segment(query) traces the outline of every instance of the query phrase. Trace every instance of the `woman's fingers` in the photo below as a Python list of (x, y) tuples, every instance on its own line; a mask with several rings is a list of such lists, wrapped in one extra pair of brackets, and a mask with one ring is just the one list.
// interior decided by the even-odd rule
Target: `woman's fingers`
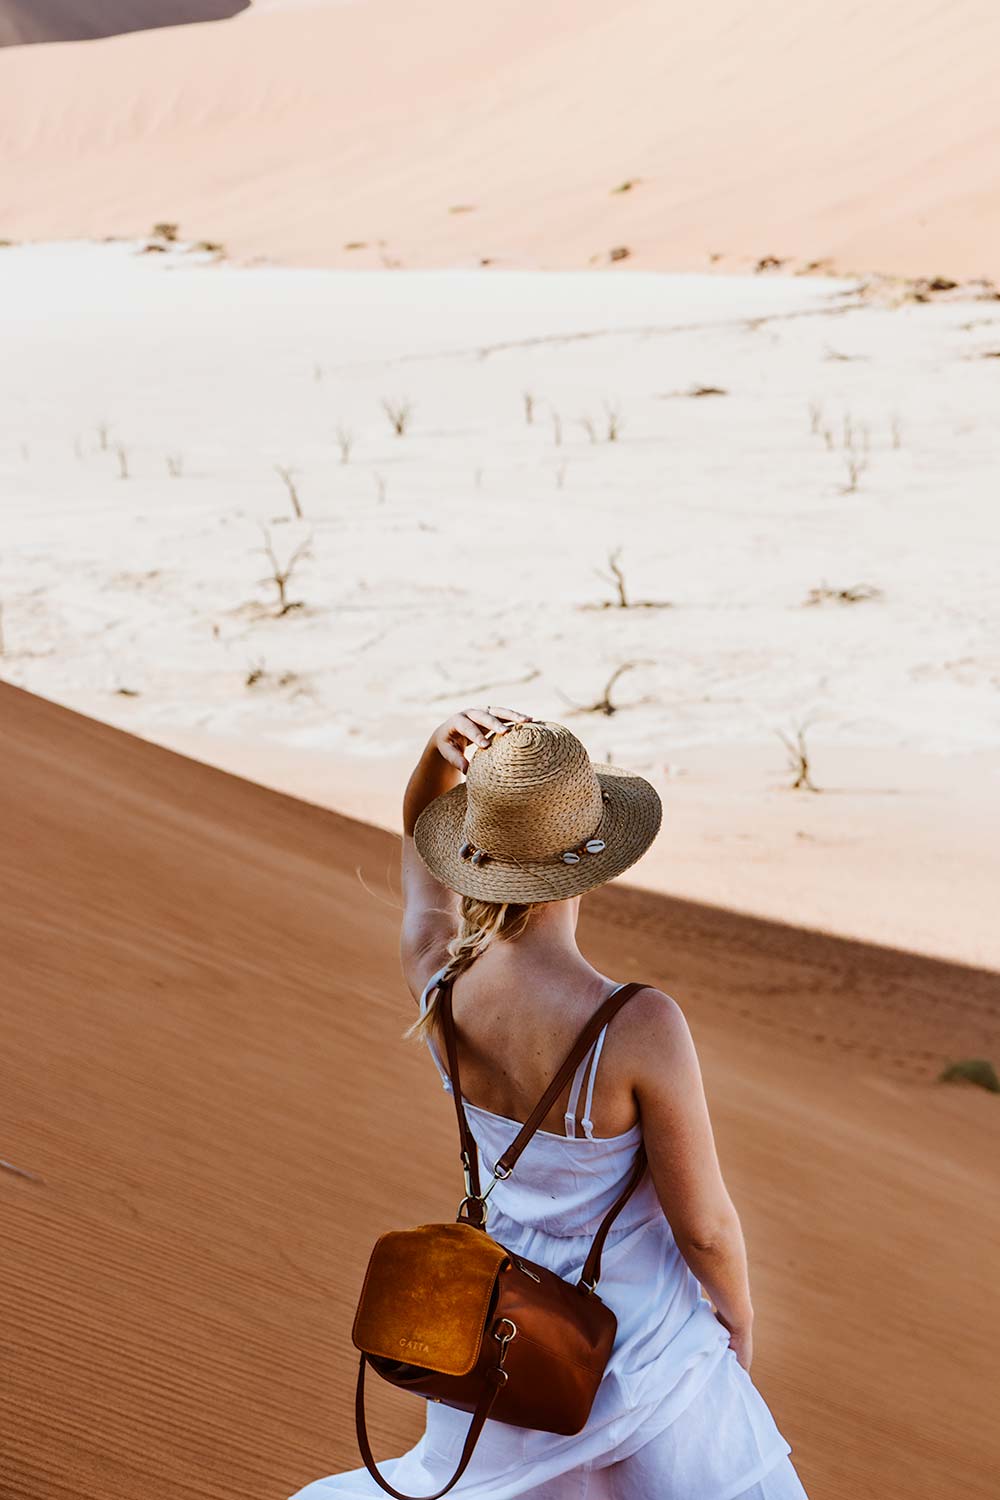
[(477, 707), (459, 713), (444, 723), (434, 734), (434, 744), (444, 759), (465, 774), (470, 758), (467, 748), (470, 744), (483, 749), (489, 744), (489, 734), (503, 734), (517, 723), (530, 722), (531, 716), (512, 709), (496, 707), (481, 708)]
[(465, 711), (467, 717), (472, 720), (483, 729), (495, 732), (501, 732), (510, 726), (488, 709), (470, 708)]
[(530, 721), (532, 716), (523, 713), (512, 709), (491, 705), (487, 711), (501, 719), (510, 721), (523, 722)]
[(462, 751), (451, 743), (443, 735), (436, 743), (436, 747), (443, 759), (465, 775), (467, 768), (467, 761)]
[(463, 733), (467, 732), (463, 726), (467, 721), (479, 727), (477, 732), (469, 737), (479, 744), (483, 742), (478, 730), (485, 730), (495, 733), (503, 733), (514, 724), (527, 721), (531, 717), (513, 710), (489, 707), (485, 708), (476, 707), (467, 709), (455, 719), (455, 725), (462, 728)]
[(489, 744), (483, 727), (471, 716), (481, 711), (471, 710), (465, 713), (460, 713), (452, 720), (451, 727), (452, 733), (460, 735), (468, 742), (472, 742), (482, 747)]

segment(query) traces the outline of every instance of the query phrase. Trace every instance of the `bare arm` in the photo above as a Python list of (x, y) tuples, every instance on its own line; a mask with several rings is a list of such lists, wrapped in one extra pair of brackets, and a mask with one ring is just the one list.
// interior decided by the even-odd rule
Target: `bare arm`
[(408, 987), (417, 998), (429, 979), (445, 960), (447, 943), (456, 934), (458, 919), (458, 896), (433, 876), (417, 852), (412, 833), (420, 813), (435, 798), (459, 784), (467, 768), (471, 745), (485, 747), (489, 730), (501, 733), (513, 723), (526, 721), (527, 716), (512, 710), (471, 708), (448, 719), (433, 731), (410, 777), (404, 794), (401, 884), (404, 908), (401, 936), (401, 962)]
[(635, 1015), (638, 1022), (636, 1090), (651, 1173), (661, 1205), (683, 1257), (713, 1303), (718, 1317), (731, 1334), (730, 1343), (745, 1369), (752, 1361), (752, 1308), (745, 1243), (739, 1218), (724, 1182), (717, 1155), (698, 1059), (687, 1023), (679, 1006), (669, 997), (654, 991), (642, 999), (643, 1009)]

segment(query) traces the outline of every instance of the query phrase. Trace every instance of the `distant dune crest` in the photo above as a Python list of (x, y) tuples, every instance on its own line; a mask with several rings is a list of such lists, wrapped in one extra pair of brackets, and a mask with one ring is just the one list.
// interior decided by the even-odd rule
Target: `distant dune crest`
[[(224, 244), (231, 259), (365, 268), (483, 267), (549, 269), (884, 272), (913, 277), (1000, 278), (1000, 196), (992, 191), (1000, 134), (993, 75), (1000, 48), (1000, 9), (981, 0), (886, 1), (862, 12), (843, 1), (749, 9), (737, 0), (674, 11), (659, 0), (559, 0), (543, 9), (527, 0), (471, 8), (460, 0), (259, 0), (67, 0), (0, 0), (0, 42), (131, 32), (112, 45), (0, 47), (0, 127), (6, 191), (4, 239), (134, 237), (162, 219)], [(233, 25), (176, 25), (242, 12)]]
[(248, 8), (250, 0), (0, 0), (0, 46), (93, 39), (129, 32), (229, 18)]

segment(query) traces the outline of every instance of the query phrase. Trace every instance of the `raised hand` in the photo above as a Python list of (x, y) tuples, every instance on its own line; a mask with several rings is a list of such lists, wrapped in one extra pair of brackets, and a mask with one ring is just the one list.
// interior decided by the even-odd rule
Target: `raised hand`
[(471, 758), (470, 746), (486, 748), (492, 735), (501, 734), (517, 724), (531, 721), (531, 716), (508, 708), (492, 706), (468, 708), (445, 720), (432, 734), (431, 740), (441, 757), (464, 774)]

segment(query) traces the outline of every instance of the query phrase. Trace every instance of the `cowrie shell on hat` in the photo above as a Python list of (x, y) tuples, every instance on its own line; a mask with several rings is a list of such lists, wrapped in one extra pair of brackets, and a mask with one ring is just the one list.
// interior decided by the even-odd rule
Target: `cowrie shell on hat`
[(418, 817), (413, 836), (419, 853), (434, 875), (456, 892), (486, 900), (529, 904), (572, 897), (616, 877), (637, 860), (651, 844), (661, 825), (662, 807), (657, 791), (643, 778), (619, 767), (592, 763), (582, 742), (566, 726), (546, 721), (528, 721), (495, 736), (471, 758), (465, 781), (432, 801)]

